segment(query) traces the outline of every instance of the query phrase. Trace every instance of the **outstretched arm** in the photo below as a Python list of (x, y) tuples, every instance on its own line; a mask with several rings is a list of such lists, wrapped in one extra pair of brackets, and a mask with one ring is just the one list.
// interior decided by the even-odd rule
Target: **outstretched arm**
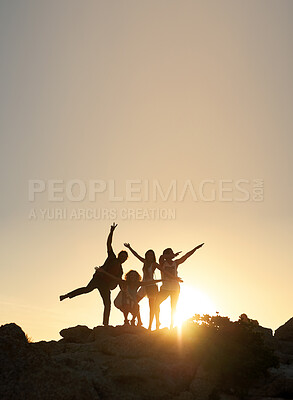
[(131, 246), (130, 243), (124, 243), (124, 246), (130, 250), (134, 256), (138, 258), (140, 261), (144, 263), (145, 261), (145, 259), (138, 254)]
[(111, 226), (109, 236), (108, 234), (107, 245), (107, 250), (108, 254), (112, 252), (113, 252), (112, 246), (112, 242), (113, 234), (114, 231), (117, 226), (117, 224), (113, 223)]
[(95, 270), (100, 273), (102, 273), (106, 275), (112, 279), (120, 283), (123, 282), (124, 282), (124, 280), (117, 277), (109, 273), (103, 269), (98, 267), (95, 267)]
[(143, 281), (139, 283), (139, 286), (143, 286), (154, 285), (152, 284), (156, 283), (164, 281), (161, 279), (159, 280), (155, 280)]
[(176, 261), (177, 265), (181, 264), (182, 263), (187, 260), (190, 256), (194, 254), (194, 252), (200, 248), (205, 244), (203, 243), (197, 246), (193, 249), (177, 260)]

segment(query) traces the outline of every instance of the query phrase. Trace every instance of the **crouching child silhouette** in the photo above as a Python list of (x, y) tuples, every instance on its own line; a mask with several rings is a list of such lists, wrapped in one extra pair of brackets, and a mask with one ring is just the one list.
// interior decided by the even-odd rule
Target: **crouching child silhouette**
[[(134, 270), (130, 270), (125, 276), (125, 279), (120, 279), (112, 275), (103, 269), (96, 267), (97, 273), (103, 274), (109, 277), (118, 282), (121, 290), (114, 301), (114, 305), (123, 313), (124, 317), (124, 325), (129, 325), (129, 323), (134, 326), (136, 317), (138, 321), (138, 326), (142, 326), (140, 315), (140, 308), (138, 302), (138, 298), (137, 293), (139, 288), (144, 286), (153, 285), (158, 282), (162, 282), (162, 280), (141, 281), (142, 278), (138, 272)], [(128, 319), (128, 314), (132, 314), (132, 318), (131, 323)]]

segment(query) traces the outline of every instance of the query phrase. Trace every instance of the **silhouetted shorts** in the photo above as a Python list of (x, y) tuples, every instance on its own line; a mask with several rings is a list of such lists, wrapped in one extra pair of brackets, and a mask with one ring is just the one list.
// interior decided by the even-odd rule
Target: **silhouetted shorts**
[(139, 301), (145, 296), (149, 297), (147, 298), (152, 298), (157, 296), (159, 292), (158, 289), (157, 285), (153, 284), (155, 285), (143, 286), (139, 289), (139, 290), (137, 294), (137, 299), (138, 297)]
[(158, 305), (159, 305), (170, 296), (171, 302), (171, 308), (176, 308), (180, 292), (180, 287), (176, 290), (169, 290), (163, 289), (161, 288), (159, 293), (158, 294), (157, 299)]

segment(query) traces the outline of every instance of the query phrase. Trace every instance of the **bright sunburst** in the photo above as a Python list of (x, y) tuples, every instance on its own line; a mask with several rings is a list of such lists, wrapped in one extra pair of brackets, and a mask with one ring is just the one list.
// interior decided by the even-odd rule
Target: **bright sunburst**
[[(216, 312), (216, 307), (208, 296), (203, 292), (197, 288), (190, 286), (186, 285), (182, 285), (179, 299), (177, 309), (175, 321), (175, 325), (181, 325), (186, 319), (190, 318), (196, 314), (209, 314), (214, 315)], [(166, 316), (162, 314), (162, 319)], [(170, 305), (169, 308), (170, 311)]]
[[(191, 317), (195, 314), (207, 314), (214, 315), (216, 312), (216, 307), (208, 296), (202, 291), (195, 287), (190, 286), (183, 284), (181, 288), (177, 309), (175, 321), (175, 325), (179, 326), (186, 320)], [(170, 327), (170, 298), (161, 304), (160, 311), (160, 317), (161, 327)], [(141, 301), (140, 306), (141, 315), (144, 326), (148, 326), (149, 316), (149, 312), (148, 301), (146, 298)]]

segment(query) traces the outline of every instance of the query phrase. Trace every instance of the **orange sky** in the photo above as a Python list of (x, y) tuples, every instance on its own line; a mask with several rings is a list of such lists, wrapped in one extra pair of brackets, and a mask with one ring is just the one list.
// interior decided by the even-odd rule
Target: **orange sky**
[[(39, 209), (85, 210), (96, 209), (116, 210), (118, 226), (112, 246), (119, 252), (127, 240), (142, 254), (153, 247), (158, 257), (166, 246), (186, 252), (202, 241), (206, 245), (181, 267), (179, 273), (183, 280), (182, 299), (194, 294), (194, 314), (205, 305), (236, 320), (243, 311), (265, 326), (275, 329), (292, 316), (292, 159), (289, 154), (292, 148), (292, 2), (261, 1), (256, 2), (212, 1), (163, 1), (119, 2), (65, 0), (61, 2), (16, 1), (2, 3), (0, 7), (0, 41), (1, 71), (0, 75), (1, 189), (0, 323), (17, 322), (34, 340), (58, 338), (58, 331), (65, 327), (82, 324), (92, 327), (102, 322), (102, 303), (97, 292), (59, 303), (58, 295), (88, 283), (93, 273), (93, 266), (102, 264), (106, 256), (105, 243), (112, 217), (93, 220), (82, 219), (42, 220)], [(115, 182), (116, 196), (125, 194), (125, 185), (129, 180), (158, 181), (165, 191), (173, 180), (177, 182), (179, 193), (189, 179), (199, 193), (203, 180), (211, 180), (217, 195), (214, 201), (195, 200), (189, 191), (183, 199), (146, 199), (144, 190), (140, 201), (113, 201), (107, 189), (92, 202), (87, 195), (83, 201), (50, 201), (48, 188), (29, 202), (29, 180), (62, 180), (61, 188), (71, 180)], [(121, 209), (164, 209), (175, 210), (174, 219), (132, 219), (121, 214)], [(263, 201), (253, 201), (253, 179), (261, 179), (265, 185)], [(234, 184), (244, 179), (250, 196), (249, 201), (235, 201), (240, 194)], [(232, 201), (224, 201), (218, 196), (222, 180), (234, 191), (224, 193)], [(125, 272), (133, 268), (141, 271), (141, 264), (131, 256), (125, 264)], [(113, 306), (110, 323), (119, 324), (124, 319)], [(28, 220), (32, 207), (38, 211), (38, 220)]]

